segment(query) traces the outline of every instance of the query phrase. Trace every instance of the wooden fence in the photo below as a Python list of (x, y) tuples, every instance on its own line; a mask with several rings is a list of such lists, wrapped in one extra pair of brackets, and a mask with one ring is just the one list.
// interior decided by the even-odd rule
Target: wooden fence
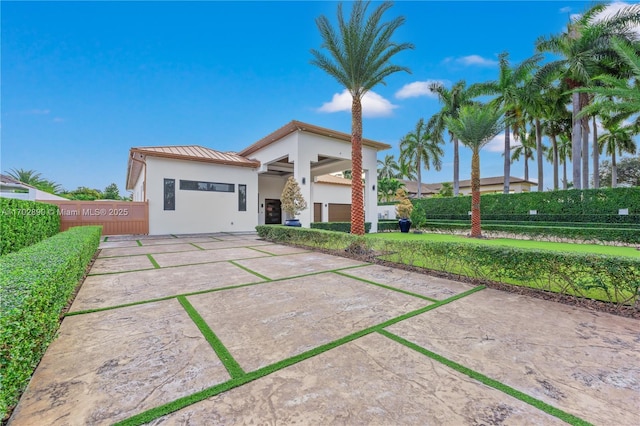
[(69, 201), (47, 200), (46, 203), (58, 205), (60, 210), (61, 226), (61, 232), (75, 226), (98, 225), (103, 225), (102, 235), (139, 234), (149, 234), (149, 225), (148, 202), (108, 201)]

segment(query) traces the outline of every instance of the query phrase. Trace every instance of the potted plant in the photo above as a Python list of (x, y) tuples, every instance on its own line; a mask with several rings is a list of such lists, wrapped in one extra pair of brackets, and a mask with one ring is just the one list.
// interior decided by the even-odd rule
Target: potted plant
[(396, 205), (396, 215), (399, 219), (399, 225), (401, 232), (408, 233), (411, 225), (411, 220), (409, 219), (413, 210), (413, 205), (411, 202), (405, 189), (401, 188), (396, 191), (395, 197), (400, 203)]
[(301, 225), (300, 221), (296, 217), (301, 211), (307, 208), (307, 204), (302, 195), (298, 184), (294, 177), (290, 176), (287, 180), (281, 195), (281, 202), (282, 210), (286, 213), (288, 217), (285, 221), (285, 225), (300, 227)]

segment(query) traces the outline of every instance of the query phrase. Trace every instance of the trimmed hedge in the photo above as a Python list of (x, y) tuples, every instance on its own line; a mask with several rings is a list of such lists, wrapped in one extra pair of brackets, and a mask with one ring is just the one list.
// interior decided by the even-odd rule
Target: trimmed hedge
[[(538, 222), (536, 221), (569, 222), (621, 223), (640, 223), (640, 186), (630, 188), (608, 188), (581, 190), (570, 190), (508, 194), (486, 194), (481, 196), (481, 216), (483, 220), (518, 221)], [(428, 198), (413, 201), (415, 206), (419, 206), (426, 213), (426, 220), (441, 219), (466, 220), (471, 209), (471, 196), (460, 197)], [(618, 215), (619, 209), (629, 209), (629, 215)], [(528, 213), (533, 210), (537, 210), (536, 216)]]
[[(509, 221), (505, 224), (512, 225), (518, 225), (542, 227), (549, 227), (553, 226), (558, 227), (577, 227), (575, 226), (594, 228), (609, 228), (640, 229), (640, 223), (636, 224), (630, 223), (606, 223), (582, 222), (578, 223), (574, 222), (550, 222), (538, 221), (534, 222), (528, 221)], [(430, 224), (458, 224), (470, 226), (471, 222), (470, 219), (464, 220), (429, 219), (427, 222)], [(506, 222), (497, 220), (485, 220), (481, 220), (483, 225), (502, 225)]]
[(639, 310), (640, 268), (640, 259), (594, 254), (570, 253), (486, 245), (471, 243), (458, 243), (427, 241), (399, 241), (360, 236), (319, 230), (268, 226), (257, 226), (259, 237), (276, 242), (287, 242), (306, 246), (342, 250), (356, 247), (383, 252), (384, 260), (446, 272), (477, 279), (494, 281), (530, 287), (551, 292), (601, 300), (621, 305), (635, 305)]
[[(321, 229), (339, 232), (351, 233), (351, 222), (312, 222), (310, 225), (311, 228), (316, 229)], [(370, 222), (365, 222), (365, 232), (368, 233), (370, 232), (371, 224)]]
[[(488, 223), (481, 223), (482, 230), (489, 231), (497, 231), (543, 238), (548, 239), (566, 238), (578, 240), (592, 241), (596, 241), (604, 243), (610, 242), (616, 242), (628, 244), (640, 244), (640, 229), (634, 228), (611, 227), (607, 224), (599, 224), (600, 228), (592, 227), (584, 227), (580, 224), (571, 224), (574, 226), (559, 226), (519, 225)], [(424, 227), (428, 230), (439, 230), (443, 231), (460, 230), (470, 230), (471, 226), (470, 223), (458, 222), (432, 222), (428, 221)]]
[(56, 234), (60, 231), (60, 219), (58, 206), (32, 201), (7, 198), (0, 198), (0, 214), (2, 218), (0, 222), (0, 255), (14, 252), (31, 245)]
[(399, 229), (399, 224), (398, 220), (380, 220), (378, 223), (378, 232), (393, 231), (398, 231)]
[(20, 394), (27, 385), (33, 372), (51, 341), (55, 338), (59, 325), (61, 312), (68, 302), (98, 248), (102, 227), (98, 226), (75, 227), (16, 252), (0, 257), (0, 420), (4, 418), (9, 410), (18, 400)]

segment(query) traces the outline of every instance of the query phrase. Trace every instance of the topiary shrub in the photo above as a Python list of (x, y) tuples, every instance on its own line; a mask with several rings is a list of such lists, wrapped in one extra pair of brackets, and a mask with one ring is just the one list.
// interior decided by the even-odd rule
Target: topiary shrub
[(75, 227), (16, 252), (0, 257), (0, 420), (4, 419), (9, 410), (18, 400), (46, 349), (57, 333), (61, 312), (68, 302), (96, 251), (99, 244), (102, 228), (98, 226)]
[(14, 252), (36, 243), (57, 233), (60, 231), (60, 219), (58, 206), (32, 201), (7, 198), (0, 198), (0, 255)]

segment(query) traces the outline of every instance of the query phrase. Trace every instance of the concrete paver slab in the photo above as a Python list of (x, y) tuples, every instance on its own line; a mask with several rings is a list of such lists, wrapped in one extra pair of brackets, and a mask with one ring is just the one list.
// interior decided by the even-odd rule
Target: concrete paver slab
[(242, 247), (224, 249), (214, 250), (198, 250), (186, 252), (158, 254), (152, 255), (158, 264), (163, 267), (213, 262), (247, 258), (263, 257), (268, 256), (268, 254)]
[(356, 280), (330, 273), (312, 276), (213, 293), (189, 296), (189, 300), (245, 371), (251, 371), (292, 356), (403, 314), (430, 305), (428, 301), (388, 290)]
[(215, 353), (180, 304), (175, 299), (131, 307), (64, 318), (60, 330), (60, 337), (50, 345), (12, 418), (11, 426), (56, 425), (108, 425), (154, 407), (228, 380), (229, 375)]
[(100, 257), (132, 256), (146, 254), (165, 253), (187, 251), (198, 249), (189, 243), (183, 243), (181, 244), (166, 244), (145, 246), (118, 248), (109, 248), (101, 250)]
[(250, 247), (254, 246), (259, 247), (272, 244), (266, 241), (249, 240), (251, 241), (239, 240), (220, 240), (218, 241), (200, 242), (195, 244), (199, 247), (208, 250), (214, 250), (226, 248), (245, 247)]
[(126, 241), (102, 241), (99, 245), (99, 249), (113, 248), (133, 247), (137, 247), (138, 243), (134, 240), (130, 240)]
[(389, 331), (428, 349), (595, 424), (637, 425), (640, 417), (640, 329), (638, 321), (491, 289), (487, 289), (390, 327)]
[(379, 265), (372, 265), (345, 271), (346, 274), (407, 291), (438, 300), (442, 300), (464, 292), (469, 290), (474, 287), (468, 284), (428, 275)]
[(309, 252), (297, 254), (278, 256), (277, 262), (274, 262), (272, 257), (242, 260), (236, 262), (252, 270), (272, 279), (276, 279), (317, 272), (332, 270), (366, 264), (363, 262), (316, 252)]
[(565, 423), (501, 392), (485, 386), (418, 353), (378, 334), (372, 334), (294, 365), (241, 387), (208, 399), (156, 420), (150, 425), (261, 424), (303, 424), (326, 425), (330, 424), (363, 425), (492, 425), (500, 424), (523, 425), (560, 425)]
[(188, 238), (174, 238), (166, 239), (140, 240), (143, 246), (159, 245), (166, 244), (185, 244), (185, 243), (189, 244), (193, 243), (210, 242), (215, 240), (210, 237), (190, 237)]
[(99, 258), (95, 260), (90, 272), (91, 275), (109, 273), (130, 271), (154, 268), (154, 266), (146, 255), (139, 255), (137, 256)]
[(292, 254), (299, 253), (305, 253), (310, 251), (307, 249), (297, 247), (275, 244), (268, 244), (264, 245), (258, 245), (254, 247), (258, 250), (276, 255)]
[(109, 307), (182, 294), (262, 281), (260, 278), (238, 267), (226, 262), (216, 263), (114, 274), (87, 276), (71, 308), (71, 312)]

